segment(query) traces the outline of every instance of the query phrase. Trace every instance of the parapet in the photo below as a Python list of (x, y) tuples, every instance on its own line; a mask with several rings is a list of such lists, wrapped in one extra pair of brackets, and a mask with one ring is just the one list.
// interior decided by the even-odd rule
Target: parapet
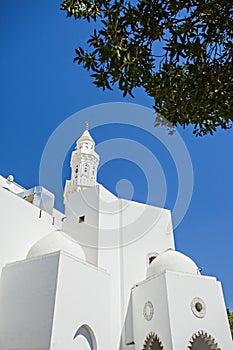
[(54, 194), (49, 191), (43, 187), (41, 186), (36, 186), (30, 189), (26, 190), (25, 190), (17, 194), (20, 197), (24, 199), (43, 210), (51, 215), (53, 215), (53, 211), (55, 198)]

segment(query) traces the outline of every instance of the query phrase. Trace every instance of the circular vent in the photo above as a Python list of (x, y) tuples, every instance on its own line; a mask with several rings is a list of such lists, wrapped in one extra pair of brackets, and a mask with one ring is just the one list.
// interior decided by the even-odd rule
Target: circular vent
[(199, 318), (204, 318), (206, 314), (206, 305), (204, 301), (201, 298), (197, 297), (193, 299), (191, 303), (191, 309), (194, 315)]

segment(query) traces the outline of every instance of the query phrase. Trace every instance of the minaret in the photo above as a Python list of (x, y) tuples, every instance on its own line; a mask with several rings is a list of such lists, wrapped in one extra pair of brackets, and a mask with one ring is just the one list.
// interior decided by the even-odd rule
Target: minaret
[(66, 180), (66, 183), (64, 193), (64, 203), (66, 203), (68, 196), (73, 193), (95, 186), (96, 184), (97, 171), (99, 163), (99, 155), (95, 151), (95, 143), (90, 134), (88, 130), (88, 122), (86, 122), (86, 127), (84, 132), (81, 137), (77, 140), (75, 149), (72, 153), (70, 164), (71, 170), (71, 180)]

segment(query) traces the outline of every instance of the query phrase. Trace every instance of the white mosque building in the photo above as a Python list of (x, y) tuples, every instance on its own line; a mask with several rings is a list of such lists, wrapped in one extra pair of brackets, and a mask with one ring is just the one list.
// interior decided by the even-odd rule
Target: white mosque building
[(12, 175), (7, 178), (0, 176), (0, 207), (1, 223), (0, 266), (2, 270), (0, 284), (0, 350), (188, 350), (232, 350), (233, 346), (226, 311), (221, 284), (216, 278), (201, 275), (197, 265), (188, 257), (175, 250), (170, 210), (168, 210), (118, 198), (96, 182), (99, 157), (95, 150), (95, 143), (90, 134), (87, 128), (77, 142), (71, 158), (71, 179), (66, 181), (64, 193), (65, 212), (61, 213), (54, 208), (54, 195), (40, 186), (27, 190), (14, 182)]

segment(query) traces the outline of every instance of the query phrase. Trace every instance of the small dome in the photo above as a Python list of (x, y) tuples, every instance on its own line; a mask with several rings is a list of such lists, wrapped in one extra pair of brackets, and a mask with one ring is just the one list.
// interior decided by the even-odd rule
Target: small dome
[(82, 248), (77, 242), (64, 232), (61, 230), (55, 230), (38, 241), (32, 246), (27, 255), (27, 258), (31, 258), (36, 257), (47, 254), (53, 253), (59, 251), (63, 251), (68, 253), (80, 259), (85, 260), (86, 260), (85, 254)]
[(184, 273), (194, 274), (198, 274), (198, 268), (196, 264), (187, 256), (177, 251), (170, 249), (158, 255), (152, 262), (148, 267), (147, 272), (147, 278), (154, 275), (157, 275), (166, 270), (174, 271)]

